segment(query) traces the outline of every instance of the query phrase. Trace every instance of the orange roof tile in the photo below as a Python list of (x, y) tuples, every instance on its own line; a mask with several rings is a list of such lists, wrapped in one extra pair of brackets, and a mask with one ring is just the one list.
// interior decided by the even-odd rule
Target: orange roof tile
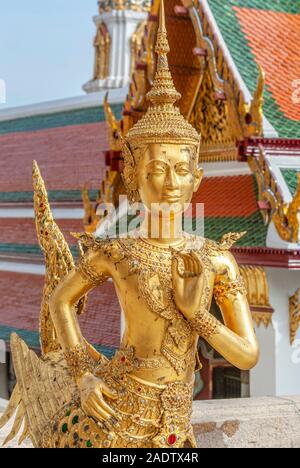
[[(0, 313), (0, 326), (4, 326), (20, 328), (31, 331), (38, 331), (39, 327), (39, 317), (44, 281), (43, 276), (8, 272), (0, 272), (0, 295), (2, 299)], [(115, 291), (114, 286), (112, 282), (107, 282), (100, 287), (94, 289), (89, 295), (87, 309), (86, 313), (81, 316), (79, 320), (82, 332), (90, 343), (113, 347), (117, 347), (120, 342), (120, 306)]]
[[(31, 244), (37, 244), (38, 242), (35, 223), (34, 219), (26, 218), (0, 218), (0, 243)], [(68, 244), (76, 245), (76, 239), (69, 233), (74, 232), (81, 232), (83, 229), (83, 223), (81, 219), (74, 220), (70, 219), (62, 220), (58, 219), (56, 222), (67, 240)]]
[(0, 136), (0, 158), (1, 162), (0, 181), (0, 192), (32, 191), (32, 161), (36, 158), (48, 190), (80, 189), (86, 181), (89, 187), (97, 189), (106, 169), (104, 157), (100, 150), (106, 149), (108, 145), (107, 126), (105, 122), (100, 122), (84, 125), (79, 125), (28, 132), (10, 133)]
[(299, 51), (300, 31), (300, 14), (295, 14), (235, 6), (234, 8), (244, 33), (257, 63), (263, 67), (266, 73), (266, 83), (274, 99), (285, 116), (292, 121), (300, 121), (300, 99), (296, 98), (300, 96), (300, 55)]
[(205, 217), (219, 217), (250, 216), (258, 210), (257, 205), (254, 180), (252, 175), (245, 175), (241, 176), (219, 177), (204, 178), (200, 187), (193, 199), (193, 203), (204, 203), (204, 213)]

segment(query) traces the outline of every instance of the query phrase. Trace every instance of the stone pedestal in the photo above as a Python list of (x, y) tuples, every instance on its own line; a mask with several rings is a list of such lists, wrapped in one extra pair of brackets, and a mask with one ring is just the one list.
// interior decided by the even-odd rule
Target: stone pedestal
[(242, 399), (194, 402), (193, 422), (198, 448), (300, 448), (300, 396), (295, 397), (269, 398), (270, 397)]
[[(300, 396), (281, 398), (257, 398), (226, 400), (202, 401), (195, 401), (192, 420), (199, 449), (200, 448), (300, 448)], [(0, 430), (0, 447), (9, 432), (10, 426)], [(0, 399), (0, 415), (4, 410), (7, 402)], [(17, 440), (9, 443), (9, 447), (17, 447)], [(30, 447), (31, 445), (27, 440), (21, 447)]]

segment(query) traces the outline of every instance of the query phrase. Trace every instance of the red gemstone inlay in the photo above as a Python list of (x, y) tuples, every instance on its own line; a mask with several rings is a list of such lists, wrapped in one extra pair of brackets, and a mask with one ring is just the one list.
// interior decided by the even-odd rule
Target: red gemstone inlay
[(126, 361), (126, 357), (124, 356), (121, 357), (121, 362), (125, 363), (124, 362)]
[(171, 434), (168, 436), (167, 443), (168, 441), (168, 445), (174, 445), (176, 443), (177, 439), (177, 438), (176, 434)]

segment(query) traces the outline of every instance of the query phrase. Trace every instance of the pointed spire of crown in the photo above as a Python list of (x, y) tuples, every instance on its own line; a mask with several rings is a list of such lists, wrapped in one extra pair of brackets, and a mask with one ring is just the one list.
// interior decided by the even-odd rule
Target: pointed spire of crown
[(181, 96), (175, 88), (169, 68), (167, 55), (170, 51), (167, 35), (165, 16), (164, 0), (161, 0), (160, 6), (159, 25), (155, 50), (158, 56), (157, 61), (157, 68), (152, 89), (147, 95), (147, 98), (154, 104), (162, 105), (167, 103), (173, 104), (181, 98)]
[(200, 141), (200, 136), (188, 121), (182, 116), (178, 107), (173, 104), (181, 98), (180, 93), (176, 90), (174, 84), (169, 68), (167, 55), (170, 50), (167, 35), (165, 20), (164, 0), (161, 0), (159, 26), (157, 35), (156, 52), (158, 56), (157, 63), (157, 68), (152, 88), (146, 96), (151, 103), (146, 113), (129, 131), (125, 137), (125, 141), (134, 149), (146, 144), (155, 143), (165, 143), (184, 144), (198, 146)]

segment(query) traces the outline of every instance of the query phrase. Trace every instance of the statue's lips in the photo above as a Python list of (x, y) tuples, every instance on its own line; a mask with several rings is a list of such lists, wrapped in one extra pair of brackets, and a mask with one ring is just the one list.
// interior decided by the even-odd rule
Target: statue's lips
[(162, 202), (176, 204), (174, 203), (179, 203), (181, 199), (181, 197), (180, 196), (170, 195), (166, 195), (162, 197)]

